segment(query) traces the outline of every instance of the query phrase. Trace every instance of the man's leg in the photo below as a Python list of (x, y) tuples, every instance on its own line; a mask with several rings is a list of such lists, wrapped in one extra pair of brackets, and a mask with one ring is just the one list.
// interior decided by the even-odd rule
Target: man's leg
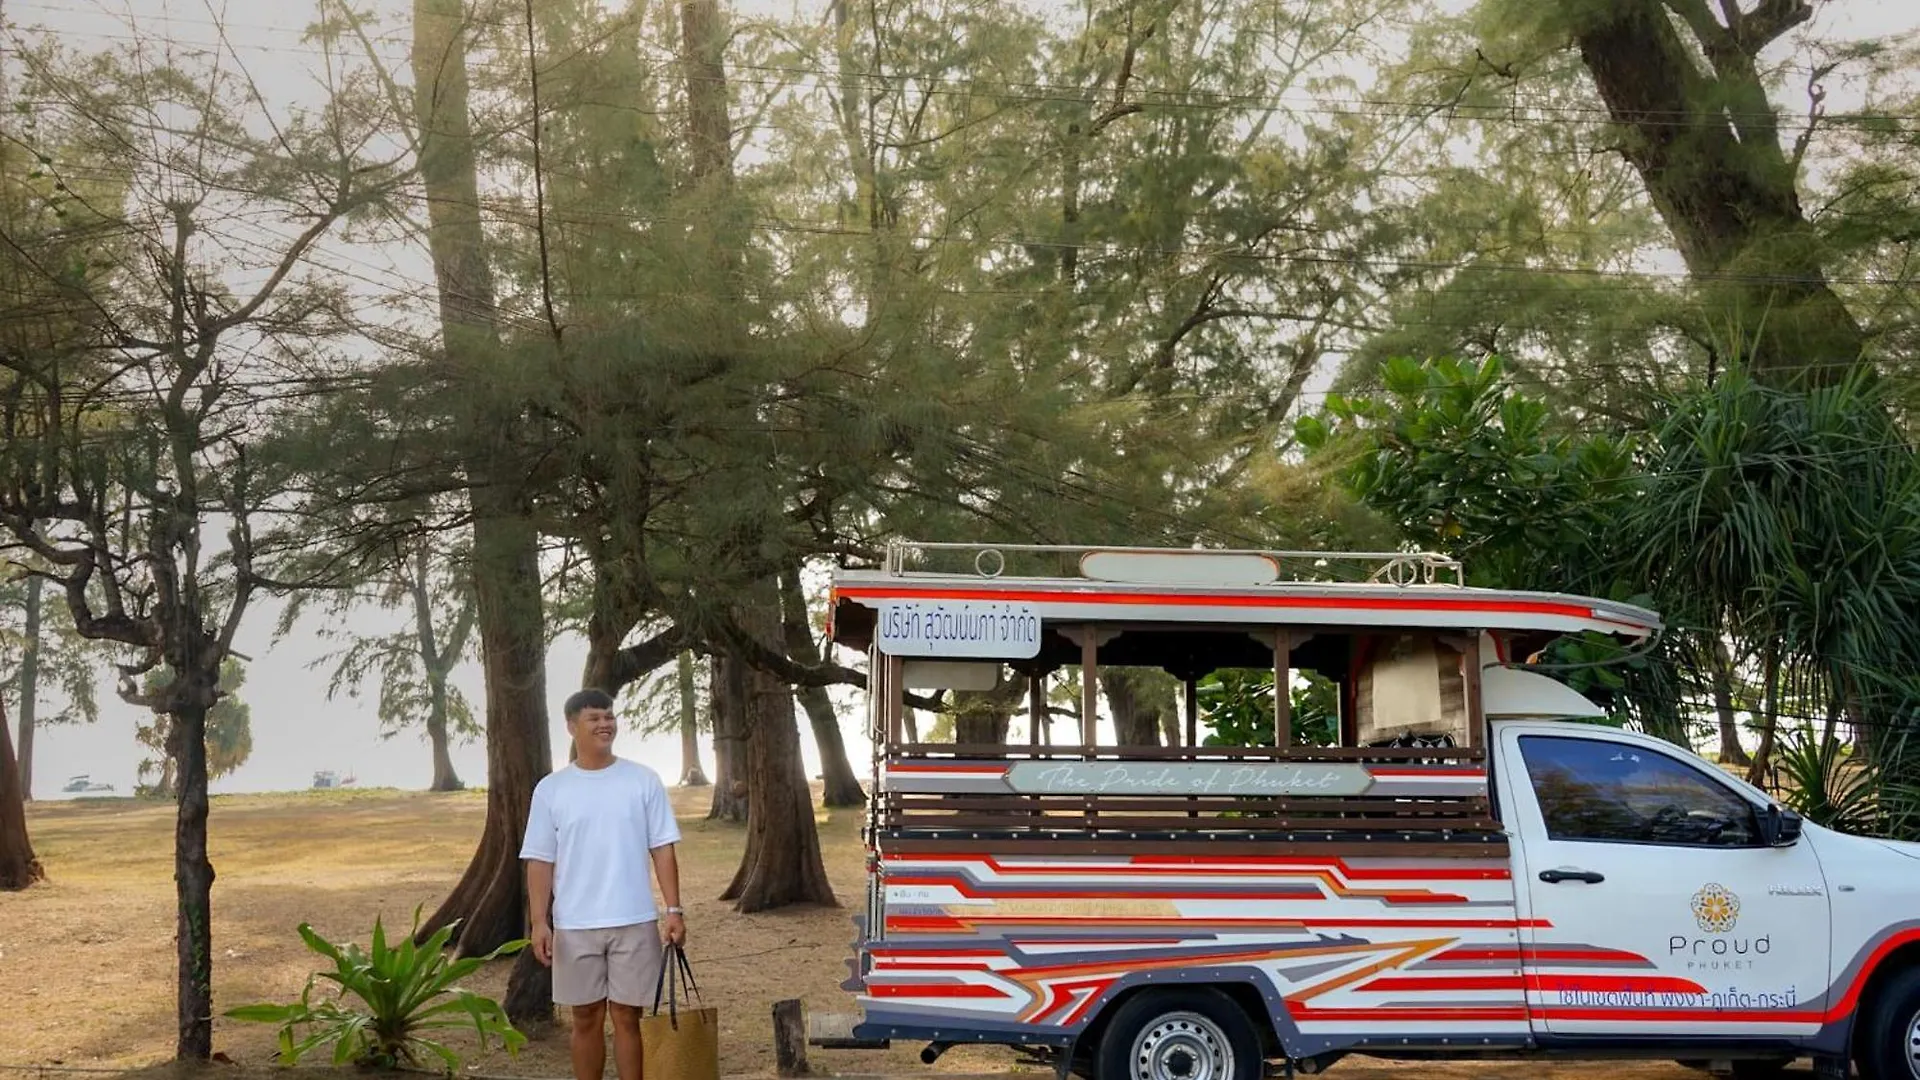
[(602, 1080), (605, 1066), (605, 1020), (608, 991), (608, 951), (614, 935), (608, 930), (575, 930), (557, 929), (554, 937), (553, 1000), (571, 1009), (570, 1052), (576, 1080)]
[(612, 1026), (616, 1072), (619, 1080), (642, 1080), (644, 1073), (641, 1036), (639, 1026), (642, 1008), (609, 1001), (608, 1009)]
[[(662, 946), (656, 921), (621, 928), (614, 933), (608, 954), (608, 994), (614, 1034), (615, 1061), (619, 1080), (643, 1080), (644, 1064), (639, 1023), (660, 987), (659, 978), (662, 968)], [(676, 1080), (669, 1077), (657, 1077), (653, 1080)], [(668, 1003), (661, 1001), (659, 1006), (664, 1010)]]
[(576, 1080), (602, 1080), (605, 1064), (605, 1002), (571, 1007), (572, 1021), (570, 1042), (571, 1060)]

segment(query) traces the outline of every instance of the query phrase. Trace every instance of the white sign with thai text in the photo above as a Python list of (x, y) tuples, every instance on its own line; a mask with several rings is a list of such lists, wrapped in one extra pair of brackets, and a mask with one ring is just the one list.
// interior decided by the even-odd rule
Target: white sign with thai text
[(892, 656), (965, 657), (1009, 660), (1033, 658), (1040, 652), (1041, 620), (1032, 605), (996, 601), (890, 600), (879, 604), (877, 639), (880, 650)]
[(1351, 796), (1365, 793), (1374, 781), (1365, 766), (1353, 763), (1033, 761), (1019, 761), (1008, 770), (1008, 784), (1020, 794), (1101, 794), (1199, 796)]

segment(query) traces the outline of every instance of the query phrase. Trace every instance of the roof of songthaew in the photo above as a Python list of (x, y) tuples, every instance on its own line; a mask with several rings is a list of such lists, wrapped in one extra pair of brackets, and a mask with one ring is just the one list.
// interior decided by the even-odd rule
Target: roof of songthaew
[[(1173, 634), (1229, 632), (1259, 626), (1314, 628), (1337, 634), (1412, 629), (1509, 632), (1522, 641), (1541, 643), (1560, 634), (1595, 632), (1638, 640), (1663, 628), (1657, 612), (1620, 602), (1568, 594), (1475, 588), (1436, 579), (1459, 565), (1435, 555), (1384, 554), (1374, 580), (1353, 582), (1280, 580), (1281, 560), (1303, 558), (1296, 554), (1134, 549), (1003, 549), (1009, 551), (1078, 552), (1081, 572), (1078, 576), (1001, 576), (992, 572), (1007, 565), (1001, 549), (956, 545), (928, 545), (975, 555), (975, 572), (942, 573), (905, 569), (891, 556), (887, 569), (837, 572), (833, 578), (829, 623), (836, 641), (862, 650), (876, 638), (912, 633), (938, 618), (946, 645), (907, 649), (908, 654), (1011, 659), (1035, 656), (1035, 649), (1017, 644), (1001, 651), (982, 638), (1020, 633), (1018, 620), (1036, 620), (1049, 640), (1062, 628), (1090, 623), (1167, 643)], [(1065, 640), (1045, 643), (1040, 651), (1055, 652)]]

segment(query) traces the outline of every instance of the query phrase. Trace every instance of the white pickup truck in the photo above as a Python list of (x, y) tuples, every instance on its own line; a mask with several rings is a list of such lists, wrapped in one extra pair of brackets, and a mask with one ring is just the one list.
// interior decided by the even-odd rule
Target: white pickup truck
[[(837, 642), (869, 653), (871, 730), (879, 743), (868, 823), (870, 889), (847, 985), (862, 1011), (823, 1046), (925, 1041), (927, 1062), (958, 1044), (1006, 1044), (1072, 1074), (1108, 1080), (1253, 1080), (1269, 1071), (1316, 1073), (1348, 1053), (1398, 1057), (1554, 1055), (1672, 1059), (1762, 1076), (1809, 1057), (1823, 1074), (1920, 1080), (1920, 847), (1815, 828), (1723, 770), (1663, 740), (1595, 723), (1600, 707), (1520, 661), (1563, 633), (1603, 633), (1640, 641), (1661, 630), (1657, 613), (1594, 598), (1482, 590), (1433, 580), (1438, 556), (1399, 556), (1361, 583), (1284, 580), (1290, 554), (1071, 549), (1080, 573), (1047, 575), (1029, 567), (1066, 549), (978, 549), (951, 544), (974, 562), (957, 573), (916, 569), (897, 551), (882, 569), (836, 576), (830, 629)], [(1338, 684), (1338, 745), (1297, 744), (1287, 695), (1270, 695), (1274, 726), (1267, 746), (1211, 746), (1200, 738), (1196, 683), (1220, 669), (1316, 673)], [(911, 737), (905, 694), (998, 688), (1024, 678), (1028, 717), (1053, 711), (1058, 672), (1078, 691), (1078, 728), (1062, 742), (1050, 721), (986, 745), (930, 744)], [(1185, 683), (1185, 735), (1164, 745), (1101, 745), (1100, 673), (1113, 667), (1158, 668)]]

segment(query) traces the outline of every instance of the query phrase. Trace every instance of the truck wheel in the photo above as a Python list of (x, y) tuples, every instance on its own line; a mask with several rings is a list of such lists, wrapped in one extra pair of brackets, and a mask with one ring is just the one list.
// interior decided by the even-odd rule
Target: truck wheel
[(1920, 1080), (1920, 968), (1912, 968), (1894, 975), (1880, 991), (1872, 1014), (1866, 1017), (1855, 1048), (1859, 1070), (1866, 1080)]
[(1184, 990), (1151, 991), (1128, 1000), (1118, 1011), (1105, 1032), (1097, 1052), (1098, 1080), (1259, 1080), (1265, 1071), (1258, 1035), (1244, 1011), (1228, 997), (1212, 990)]

